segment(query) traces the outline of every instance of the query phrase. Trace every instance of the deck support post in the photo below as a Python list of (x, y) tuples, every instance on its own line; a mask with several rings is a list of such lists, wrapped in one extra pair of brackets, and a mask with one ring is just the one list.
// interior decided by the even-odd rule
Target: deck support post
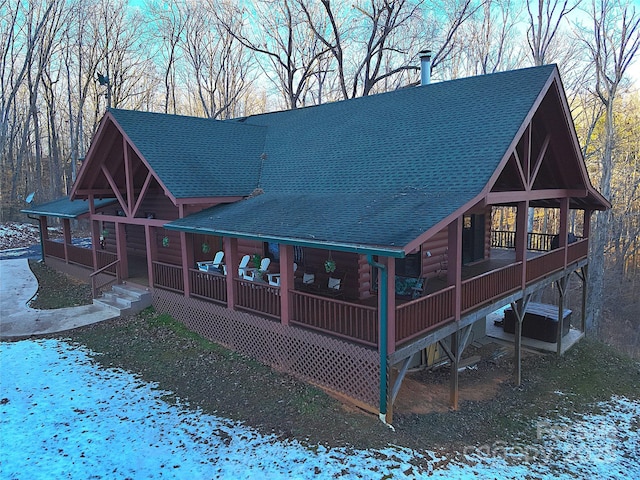
[(521, 371), (522, 341), (522, 325), (525, 315), (527, 306), (531, 297), (531, 293), (516, 301), (511, 303), (511, 307), (514, 313), (515, 319), (515, 350), (514, 354), (515, 358), (514, 360), (515, 368), (516, 385), (520, 386), (522, 379)]
[(526, 286), (526, 265), (528, 245), (528, 234), (527, 223), (528, 219), (529, 201), (517, 203), (516, 224), (515, 251), (516, 255), (516, 262), (522, 262), (522, 277), (521, 282), (523, 290)]
[(450, 389), (450, 398), (451, 408), (454, 410), (458, 410), (459, 404), (459, 377), (458, 373), (459, 359), (459, 355), (458, 353), (459, 347), (458, 343), (460, 330), (456, 328), (456, 331), (450, 335), (450, 354), (451, 366)]
[(556, 344), (557, 348), (556, 352), (559, 357), (562, 353), (562, 340), (564, 316), (564, 303), (565, 295), (569, 277), (565, 276), (556, 281), (557, 286), (559, 295), (558, 302), (558, 320), (557, 329)]

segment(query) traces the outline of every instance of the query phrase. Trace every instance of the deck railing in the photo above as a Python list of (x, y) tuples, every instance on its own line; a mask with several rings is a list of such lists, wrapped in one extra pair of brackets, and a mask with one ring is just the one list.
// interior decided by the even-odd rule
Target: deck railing
[(572, 263), (583, 259), (588, 256), (588, 252), (589, 246), (588, 239), (583, 239), (568, 245), (567, 259), (568, 263)]
[(93, 259), (92, 250), (89, 248), (84, 248), (72, 245), (67, 245), (68, 258), (68, 262), (88, 267), (93, 267)]
[(184, 280), (182, 267), (155, 261), (153, 263), (153, 283), (154, 287), (158, 287), (164, 289), (180, 293), (184, 293)]
[[(97, 250), (97, 268), (100, 269), (111, 264), (117, 260), (118, 260), (117, 254), (101, 250)], [(104, 271), (114, 274), (116, 273), (116, 268), (112, 265)]]
[[(527, 249), (531, 251), (550, 251), (552, 248), (552, 241), (557, 236), (553, 234), (531, 233), (527, 233)], [(507, 231), (491, 230), (491, 248), (504, 248), (511, 249), (515, 248), (516, 238), (516, 231)]]
[(239, 309), (279, 319), (281, 314), (280, 288), (263, 283), (244, 280), (236, 277), (233, 281), (235, 282), (237, 295), (236, 306)]
[(464, 313), (490, 301), (504, 295), (521, 287), (522, 283), (522, 261), (497, 269), (469, 279), (462, 282), (461, 287), (461, 311)]
[[(119, 270), (119, 259), (117, 259), (111, 263), (106, 265), (91, 273), (89, 277), (91, 281), (92, 297), (97, 298), (105, 287), (121, 282), (121, 276)], [(115, 271), (115, 278), (109, 278), (104, 282), (98, 285), (98, 281), (105, 278), (103, 274), (108, 274), (111, 270)]]
[(219, 274), (203, 272), (196, 269), (190, 269), (191, 296), (202, 299), (209, 300), (226, 305), (227, 303), (226, 277)]
[(299, 291), (291, 291), (293, 309), (291, 323), (330, 333), (356, 342), (375, 347), (378, 343), (378, 312), (376, 307), (356, 304)]
[(403, 304), (396, 307), (396, 343), (401, 343), (408, 340), (425, 333), (437, 326), (447, 323), (454, 319), (455, 313), (454, 305), (455, 287), (451, 286), (445, 289), (409, 302)]
[(51, 240), (44, 240), (44, 249), (45, 255), (65, 260), (65, 256), (64, 243), (58, 242)]
[(564, 268), (564, 248), (560, 248), (534, 258), (527, 261), (526, 279), (527, 283), (540, 279), (549, 274)]

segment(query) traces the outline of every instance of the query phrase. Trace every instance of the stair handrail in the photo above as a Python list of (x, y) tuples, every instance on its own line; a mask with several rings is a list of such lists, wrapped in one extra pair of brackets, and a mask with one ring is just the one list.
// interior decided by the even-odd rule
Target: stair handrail
[(116, 270), (116, 276), (115, 281), (118, 282), (120, 281), (120, 277), (119, 266), (120, 259), (116, 259), (116, 260), (89, 274), (91, 280), (92, 296), (94, 299), (98, 297), (98, 290), (114, 282), (114, 280), (110, 280), (102, 285), (96, 286), (96, 276), (103, 272), (111, 267), (115, 266)]

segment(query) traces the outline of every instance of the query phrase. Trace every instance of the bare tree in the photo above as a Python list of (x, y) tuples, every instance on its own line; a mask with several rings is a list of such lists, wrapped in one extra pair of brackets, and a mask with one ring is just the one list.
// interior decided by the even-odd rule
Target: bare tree
[[(616, 134), (614, 116), (614, 105), (626, 73), (640, 46), (640, 16), (633, 4), (619, 0), (592, 0), (591, 7), (589, 12), (592, 23), (591, 35), (584, 34), (583, 40), (589, 51), (593, 67), (596, 73), (595, 86), (595, 93), (604, 107), (604, 142), (599, 164), (600, 177), (599, 190), (605, 197), (610, 198), (612, 193), (611, 186), (612, 175), (616, 151)], [(610, 211), (598, 213), (594, 238), (591, 245), (594, 251), (600, 253), (593, 257), (591, 264), (590, 327), (597, 328), (602, 311), (604, 288), (605, 265), (603, 255), (609, 243), (612, 215)]]
[(287, 108), (297, 108), (301, 104), (304, 93), (313, 77), (314, 66), (319, 58), (326, 54), (326, 49), (318, 48), (317, 39), (311, 34), (302, 12), (298, 9), (296, 0), (260, 0), (251, 7), (251, 11), (238, 8), (235, 16), (247, 14), (254, 16), (252, 22), (244, 21), (231, 25), (227, 19), (219, 18), (230, 34), (236, 38), (241, 44), (266, 60), (267, 64), (260, 64), (261, 70), (281, 94)]
[[(568, 15), (579, 6), (581, 0), (532, 0), (527, 2), (526, 1), (529, 20), (529, 25), (527, 31), (527, 39), (534, 65), (543, 65), (549, 61), (548, 54), (561, 25)], [(538, 7), (532, 11), (532, 7)]]
[(154, 20), (155, 27), (152, 35), (159, 41), (160, 55), (163, 59), (164, 79), (164, 103), (163, 112), (168, 113), (177, 113), (176, 85), (177, 81), (177, 65), (179, 60), (180, 44), (184, 42), (183, 37), (188, 20), (188, 7), (178, 0), (171, 0), (160, 3), (156, 1), (147, 3), (147, 8)]
[(194, 82), (199, 106), (198, 113), (210, 118), (230, 118), (241, 113), (242, 98), (251, 86), (251, 76), (254, 70), (253, 59), (246, 47), (233, 32), (242, 30), (243, 20), (242, 11), (228, 3), (210, 2), (206, 4), (192, 4), (187, 11), (187, 20), (184, 30), (184, 40), (182, 44), (189, 70), (190, 81)]

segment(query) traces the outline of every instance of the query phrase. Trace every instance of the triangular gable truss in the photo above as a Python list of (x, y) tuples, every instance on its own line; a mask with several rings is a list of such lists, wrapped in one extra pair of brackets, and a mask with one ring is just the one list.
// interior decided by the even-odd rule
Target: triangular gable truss
[(555, 200), (561, 198), (585, 198), (593, 191), (581, 153), (566, 100), (559, 85), (560, 80), (556, 70), (550, 78), (548, 83), (529, 113), (496, 173), (487, 185), (485, 192), (486, 204), (510, 203), (517, 199), (544, 203), (549, 200)]
[[(529, 201), (531, 205), (536, 204), (552, 206), (553, 201), (562, 198), (579, 198), (588, 201), (590, 209), (605, 209), (610, 204), (592, 186), (584, 163), (567, 101), (562, 89), (559, 74), (557, 68), (551, 75), (535, 101), (499, 165), (481, 193), (404, 247), (405, 252), (413, 250), (451, 223), (457, 217), (477, 206), (486, 205), (512, 204), (521, 201)], [(553, 149), (554, 134), (560, 136), (565, 151), (555, 153)], [(564, 173), (555, 160), (566, 161), (569, 156), (573, 159), (573, 164)], [(546, 128), (543, 118), (548, 121), (552, 113), (548, 109), (555, 106), (556, 110), (552, 127)], [(577, 181), (570, 183), (566, 182), (567, 172), (573, 179), (578, 172)], [(553, 179), (553, 184), (549, 183), (546, 179)]]
[(178, 202), (169, 192), (128, 136), (120, 127), (110, 113), (107, 113), (102, 121), (85, 161), (82, 166), (70, 195), (71, 199), (80, 198), (115, 198), (118, 202), (121, 211), (128, 217), (135, 217), (138, 213), (143, 201), (151, 186), (155, 184), (160, 187), (173, 204), (177, 206)]

